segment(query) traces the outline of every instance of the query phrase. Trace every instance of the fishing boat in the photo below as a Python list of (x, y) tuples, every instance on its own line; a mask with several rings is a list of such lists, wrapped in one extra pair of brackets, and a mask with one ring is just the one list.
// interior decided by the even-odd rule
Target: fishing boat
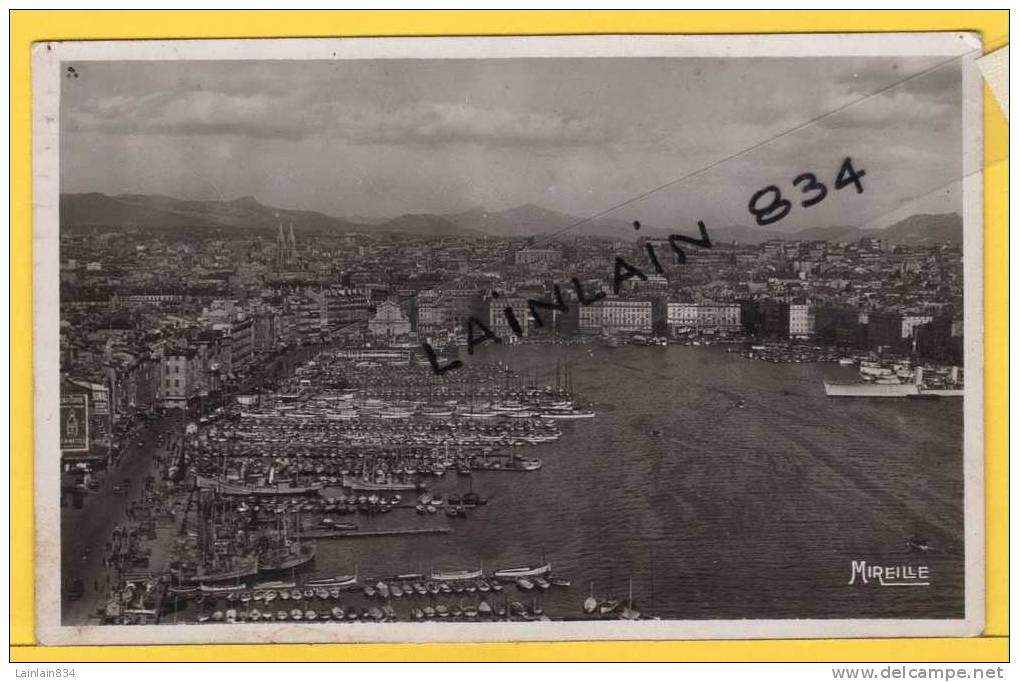
[(211, 564), (204, 564), (199, 566), (195, 575), (195, 581), (201, 583), (212, 583), (230, 580), (234, 581), (258, 574), (259, 568), (258, 557), (253, 555), (248, 556), (232, 557), (223, 558)]
[(258, 572), (267, 573), (282, 571), (288, 571), (308, 564), (314, 561), (317, 551), (317, 546), (314, 540), (299, 541), (295, 540), (270, 549), (260, 555), (258, 563)]
[(378, 491), (401, 490), (415, 490), (423, 488), (424, 484), (420, 483), (392, 480), (368, 480), (346, 475), (342, 477), (342, 486), (356, 491)]
[(499, 413), (487, 410), (470, 410), (466, 411), (459, 411), (459, 416), (471, 419), (491, 419), (499, 416)]
[(431, 576), (432, 580), (441, 581), (453, 581), (474, 580), (483, 576), (483, 569), (479, 568), (475, 570), (468, 570), (437, 572), (432, 572)]
[(498, 570), (493, 574), (495, 578), (500, 579), (512, 580), (522, 577), (543, 576), (552, 571), (552, 564), (549, 562), (539, 566), (533, 566), (511, 568)]
[(216, 595), (224, 595), (244, 589), (244, 584), (218, 585), (214, 585), (200, 584), (198, 589), (202, 593)]
[(571, 586), (572, 582), (569, 578), (562, 576), (554, 576), (550, 578), (551, 584), (557, 587), (567, 588)]
[(254, 585), (252, 589), (261, 590), (269, 590), (292, 589), (296, 587), (296, 583), (287, 581), (268, 581), (264, 582), (259, 582)]
[(529, 591), (535, 588), (535, 583), (525, 577), (518, 577), (515, 582), (518, 588), (525, 591)]
[(913, 536), (906, 540), (906, 545), (910, 550), (918, 552), (928, 552), (931, 548), (927, 540), (924, 538), (917, 536)]
[(593, 584), (593, 580), (590, 585), (590, 595), (585, 600), (583, 604), (583, 611), (587, 614), (592, 614), (598, 609), (598, 600), (594, 597)]
[(627, 602), (620, 615), (620, 618), (626, 620), (639, 620), (641, 616), (640, 612), (634, 608), (633, 601), (633, 590), (632, 577), (629, 582), (629, 589)]
[(543, 419), (567, 420), (584, 419), (590, 419), (596, 416), (595, 412), (588, 410), (554, 410), (554, 411), (541, 412), (539, 416)]
[(609, 599), (602, 602), (598, 605), (598, 612), (603, 615), (606, 615), (616, 610), (619, 606), (619, 601), (614, 599)]
[(358, 581), (357, 574), (353, 575), (343, 575), (326, 578), (315, 579), (306, 581), (306, 586), (327, 588), (327, 589), (351, 587), (356, 585)]
[(533, 581), (535, 586), (544, 591), (549, 589), (551, 587), (551, 583), (543, 577), (539, 576), (534, 576)]

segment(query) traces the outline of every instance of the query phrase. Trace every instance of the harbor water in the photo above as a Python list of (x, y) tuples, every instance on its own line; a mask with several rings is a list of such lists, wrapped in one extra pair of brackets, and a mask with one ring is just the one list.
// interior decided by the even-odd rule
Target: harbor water
[[(636, 606), (645, 614), (668, 619), (854, 618), (941, 618), (962, 616), (964, 575), (962, 400), (834, 399), (825, 397), (822, 380), (852, 380), (855, 370), (830, 364), (775, 364), (744, 359), (718, 348), (692, 347), (494, 346), (480, 348), (464, 362), (501, 362), (542, 384), (554, 384), (557, 363), (568, 364), (576, 400), (597, 413), (596, 418), (561, 422), (563, 438), (528, 448), (525, 454), (543, 459), (537, 472), (476, 471), (469, 477), (450, 472), (430, 482), (430, 492), (464, 492), (470, 488), (490, 500), (463, 519), (416, 514), (412, 508), (356, 521), (361, 529), (450, 527), (450, 533), (320, 540), (311, 578), (354, 573), (364, 577), (483, 567), (486, 572), (549, 560), (555, 573), (572, 578), (573, 587), (533, 595), (506, 588), (519, 601), (543, 600), (545, 612), (557, 618), (583, 617), (581, 604), (592, 590), (598, 599), (626, 599), (631, 579)], [(928, 567), (929, 586), (888, 586), (851, 580), (853, 561), (874, 565)], [(905, 542), (915, 535), (927, 539), (929, 552), (912, 552)]]

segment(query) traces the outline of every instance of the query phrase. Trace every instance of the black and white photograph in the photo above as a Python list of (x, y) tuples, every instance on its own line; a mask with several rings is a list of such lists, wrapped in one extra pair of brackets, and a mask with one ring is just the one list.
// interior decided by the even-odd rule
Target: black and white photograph
[(34, 56), (36, 596), (39, 639), (47, 643), (152, 643), (769, 638), (975, 635), (983, 629), (981, 109), (977, 34), (904, 34), (499, 37), (38, 43)]

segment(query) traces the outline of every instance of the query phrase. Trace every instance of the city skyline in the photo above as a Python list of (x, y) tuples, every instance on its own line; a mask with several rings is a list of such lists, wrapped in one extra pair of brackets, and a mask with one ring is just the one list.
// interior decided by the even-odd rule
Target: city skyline
[[(345, 217), (390, 218), (409, 213), (456, 213), (480, 207), (496, 211), (531, 203), (574, 215), (589, 216), (774, 138), (779, 138), (706, 172), (657, 192), (608, 217), (662, 223), (680, 212), (718, 225), (747, 223), (746, 200), (759, 188), (773, 183), (793, 195), (792, 178), (807, 170), (830, 182), (842, 157), (850, 154), (868, 173), (866, 208), (839, 199), (791, 216), (775, 228), (787, 232), (816, 225), (877, 223), (908, 201), (910, 213), (958, 211), (961, 137), (961, 78), (958, 65), (933, 58), (770, 58), (762, 59), (619, 59), (387, 60), (367, 62), (89, 62), (76, 65), (80, 78), (65, 79), (61, 115), (61, 191), (160, 194), (183, 198), (228, 200), (251, 195), (266, 204)], [(718, 92), (741, 92), (740, 107)]]

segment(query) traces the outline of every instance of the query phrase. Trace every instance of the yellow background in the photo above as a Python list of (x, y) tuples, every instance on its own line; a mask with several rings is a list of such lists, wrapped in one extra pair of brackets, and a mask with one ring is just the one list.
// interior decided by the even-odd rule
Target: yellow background
[[(490, 34), (667, 33), (728, 33), (963, 30), (981, 32), (986, 53), (1008, 44), (1008, 14), (1006, 10), (956, 11), (455, 11), (15, 11), (10, 14), (11, 114), (11, 446), (10, 450), (11, 660), (18, 662), (64, 661), (307, 660), (589, 660), (790, 661), (1006, 661), (1007, 645), (1007, 433), (1008, 305), (1007, 162), (985, 167), (985, 260), (986, 631), (980, 638), (934, 639), (446, 644), (391, 644), (60, 647), (35, 647), (33, 632), (33, 522), (32, 489), (32, 323), (30, 46), (42, 40)], [(985, 84), (984, 89), (984, 159), (1007, 158), (1007, 122)]]

